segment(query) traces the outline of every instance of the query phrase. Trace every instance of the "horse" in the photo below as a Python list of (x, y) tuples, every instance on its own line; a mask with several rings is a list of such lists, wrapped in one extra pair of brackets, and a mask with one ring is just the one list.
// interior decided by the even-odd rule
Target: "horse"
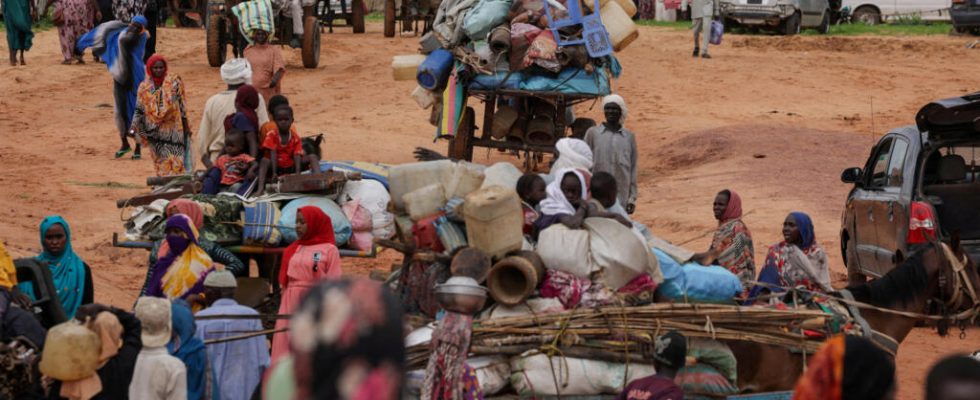
[[(941, 316), (947, 317), (954, 313), (975, 314), (980, 308), (980, 299), (977, 294), (980, 284), (980, 273), (961, 247), (955, 234), (949, 245), (949, 254), (940, 242), (933, 241), (913, 247), (911, 254), (890, 272), (878, 279), (846, 288), (856, 301), (877, 307), (907, 313), (903, 315), (870, 308), (861, 308), (859, 312), (871, 329), (893, 339), (894, 350), (906, 337), (919, 319), (913, 316), (929, 308), (940, 311)], [(737, 368), (738, 388), (748, 392), (759, 392), (792, 390), (805, 365), (804, 355), (785, 348), (740, 341), (726, 341), (738, 361)], [(943, 320), (938, 323), (940, 335), (945, 333)], [(830, 295), (840, 298), (845, 295), (843, 290)], [(957, 317), (958, 322), (964, 323), (966, 319)]]

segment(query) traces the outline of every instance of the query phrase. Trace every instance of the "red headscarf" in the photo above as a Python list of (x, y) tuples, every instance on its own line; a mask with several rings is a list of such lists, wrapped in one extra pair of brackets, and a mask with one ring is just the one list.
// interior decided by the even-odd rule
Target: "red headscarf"
[(738, 194), (731, 190), (726, 190), (729, 194), (729, 199), (725, 209), (720, 220), (720, 223), (724, 223), (729, 221), (735, 219), (741, 218), (742, 214), (742, 205), (741, 200)]
[(242, 85), (237, 89), (235, 103), (236, 111), (243, 113), (252, 124), (254, 128), (254, 131), (258, 131), (259, 125), (256, 110), (260, 104), (258, 91), (251, 85)]
[[(145, 65), (146, 67), (146, 74), (153, 80), (155, 87), (160, 87), (165, 79), (168, 72), (168, 64), (166, 60), (162, 55), (158, 54), (153, 54), (147, 61)], [(152, 72), (152, 67), (158, 61), (162, 61), (164, 65), (164, 73), (159, 77), (154, 76)]]
[(303, 206), (297, 211), (302, 214), (307, 227), (305, 235), (292, 243), (285, 250), (283, 255), (279, 273), (279, 281), (282, 288), (286, 287), (289, 262), (300, 246), (307, 246), (327, 243), (332, 244), (336, 243), (331, 219), (320, 208), (313, 206)]
[(198, 230), (202, 229), (204, 224), (203, 211), (200, 205), (192, 200), (179, 198), (169, 202), (166, 209), (168, 215), (183, 214), (188, 216)]

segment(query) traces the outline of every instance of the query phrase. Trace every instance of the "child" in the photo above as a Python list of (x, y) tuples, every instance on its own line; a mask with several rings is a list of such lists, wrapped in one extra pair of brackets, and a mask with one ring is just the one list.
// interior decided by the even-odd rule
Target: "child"
[(308, 163), (311, 173), (318, 173), (319, 159), (314, 155), (305, 155), (300, 137), (297, 133), (293, 124), (293, 109), (289, 106), (284, 104), (278, 106), (275, 110), (272, 121), (262, 126), (261, 133), (263, 140), (262, 147), (267, 155), (260, 162), (258, 181), (257, 196), (263, 195), (265, 187), (265, 179), (269, 176), (275, 177), (279, 175), (279, 170), (288, 171), (292, 169), (297, 174), (301, 172), (304, 160)]
[(169, 354), (167, 347), (172, 335), (171, 301), (163, 298), (141, 297), (136, 304), (135, 313), (141, 324), (141, 334), (142, 348), (136, 360), (129, 388), (129, 398), (136, 399), (160, 400), (186, 398), (187, 392), (187, 374), (185, 364), (179, 359)]
[(244, 55), (252, 67), (252, 84), (258, 91), (262, 98), (267, 100), (281, 92), (281, 80), (285, 72), (285, 63), (279, 47), (267, 44), (269, 33), (263, 30), (255, 29), (252, 34), (254, 43), (245, 49)]
[(612, 175), (606, 172), (596, 172), (593, 176), (590, 183), (590, 192), (592, 198), (590, 206), (590, 216), (605, 216), (617, 219), (621, 222), (629, 222), (629, 226), (635, 227), (644, 237), (648, 239), (652, 237), (648, 228), (644, 225), (630, 219), (625, 209), (618, 203), (617, 198), (618, 188), (616, 180)]
[(206, 155), (201, 158), (209, 172), (204, 182), (203, 194), (215, 194), (222, 191), (235, 192), (240, 192), (240, 187), (243, 183), (248, 184), (256, 176), (257, 164), (254, 158), (245, 151), (245, 135), (235, 127), (225, 132), (225, 148), (213, 165), (210, 161), (210, 157)]
[(538, 219), (539, 215), (536, 209), (539, 203), (547, 197), (546, 190), (546, 184), (544, 180), (540, 175), (532, 173), (528, 173), (519, 178), (516, 189), (518, 194), (522, 201), (524, 220), (524, 234), (529, 236), (532, 232), (534, 222)]

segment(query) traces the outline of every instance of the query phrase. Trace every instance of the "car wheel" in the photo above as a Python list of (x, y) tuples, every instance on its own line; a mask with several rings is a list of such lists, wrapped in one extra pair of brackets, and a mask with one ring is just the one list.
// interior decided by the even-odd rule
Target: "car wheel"
[(797, 12), (790, 16), (790, 17), (783, 21), (782, 31), (781, 33), (786, 36), (790, 36), (798, 34), (800, 31), (801, 20), (800, 19), (800, 14)]
[(875, 25), (881, 23), (881, 15), (879, 10), (873, 7), (869, 6), (862, 6), (855, 10), (852, 15), (852, 21), (857, 22), (864, 23), (870, 25)]
[(823, 18), (821, 23), (817, 29), (818, 33), (823, 34), (828, 34), (830, 30), (830, 14), (831, 14), (830, 10), (825, 10)]

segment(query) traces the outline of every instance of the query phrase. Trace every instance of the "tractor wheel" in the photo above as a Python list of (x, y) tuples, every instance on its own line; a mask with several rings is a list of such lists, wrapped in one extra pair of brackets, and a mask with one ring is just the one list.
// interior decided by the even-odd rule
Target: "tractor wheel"
[(302, 57), (304, 68), (316, 68), (318, 65), (320, 54), (321, 34), (319, 22), (315, 16), (306, 16), (304, 22), (304, 35), (302, 41)]
[(471, 107), (467, 107), (463, 114), (461, 121), (459, 123), (459, 128), (454, 136), (450, 140), (448, 154), (451, 159), (459, 160), (472, 161), (473, 149), (471, 142), (473, 138), (474, 132), (475, 110)]
[(363, 0), (353, 0), (351, 6), (351, 24), (353, 28), (353, 33), (358, 34), (365, 32), (365, 4)]
[(225, 33), (225, 21), (222, 15), (209, 12), (208, 15), (206, 36), (207, 54), (208, 62), (211, 67), (219, 67), (225, 62), (226, 50), (228, 39)]
[(389, 38), (395, 36), (396, 19), (396, 9), (395, 0), (385, 0), (384, 19), (384, 36)]

